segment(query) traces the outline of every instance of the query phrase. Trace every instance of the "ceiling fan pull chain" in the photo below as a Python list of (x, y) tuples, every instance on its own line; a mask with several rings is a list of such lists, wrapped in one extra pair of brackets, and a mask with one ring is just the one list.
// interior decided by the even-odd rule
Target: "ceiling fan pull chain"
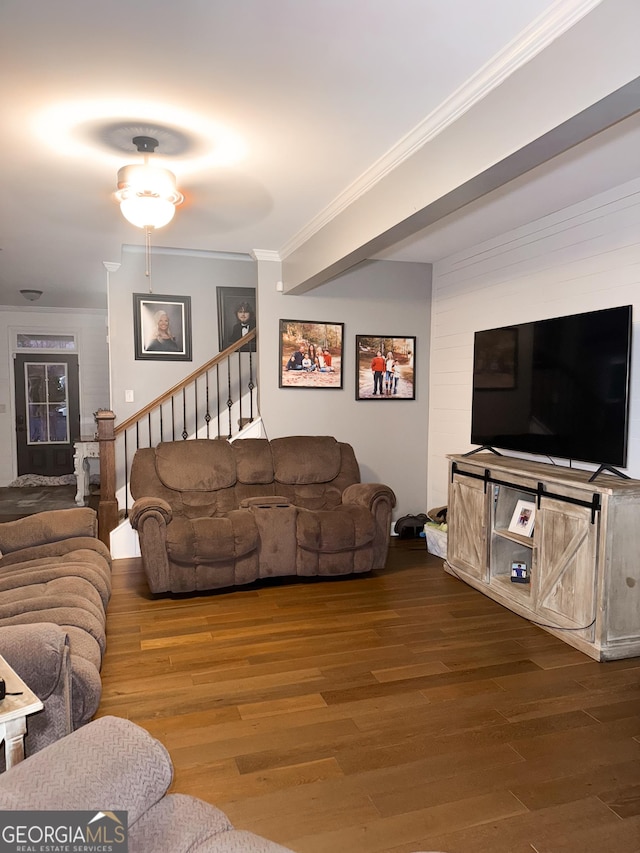
[(149, 293), (152, 293), (151, 270), (151, 228), (147, 225), (144, 230), (145, 230), (145, 275), (148, 279), (149, 287)]

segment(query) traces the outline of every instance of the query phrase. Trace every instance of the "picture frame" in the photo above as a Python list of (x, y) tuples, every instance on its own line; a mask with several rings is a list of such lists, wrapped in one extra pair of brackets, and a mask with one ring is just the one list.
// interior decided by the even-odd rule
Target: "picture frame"
[(476, 332), (474, 343), (474, 357), (473, 386), (475, 390), (511, 390), (516, 388), (517, 368), (518, 330), (511, 327)]
[(308, 321), (279, 319), (279, 388), (313, 388), (317, 390), (342, 390), (344, 370), (343, 355), (344, 324), (320, 321)]
[[(216, 289), (219, 343), (219, 351), (226, 349), (246, 334), (242, 327), (243, 322), (249, 332), (256, 327), (256, 292), (254, 288), (246, 287), (231, 287), (223, 286)], [(246, 352), (256, 352), (256, 343), (255, 339), (239, 351)]]
[(523, 500), (518, 500), (511, 519), (508, 529), (509, 532), (526, 537), (532, 536), (535, 522), (536, 506), (534, 502)]
[(355, 340), (356, 354), (356, 376), (355, 397), (356, 401), (371, 400), (404, 401), (416, 399), (416, 373), (415, 368), (416, 336), (357, 335)]
[(192, 361), (191, 297), (162, 294), (148, 294), (133, 293), (135, 360)]

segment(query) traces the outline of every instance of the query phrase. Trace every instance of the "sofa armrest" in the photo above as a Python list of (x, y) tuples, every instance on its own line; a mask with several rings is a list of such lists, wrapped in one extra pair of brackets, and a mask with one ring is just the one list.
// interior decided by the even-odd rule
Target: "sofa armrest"
[(173, 513), (170, 505), (163, 498), (143, 497), (135, 501), (129, 517), (130, 524), (138, 533), (144, 570), (149, 588), (152, 593), (165, 592), (171, 588), (169, 565), (166, 543), (167, 533), (167, 525), (172, 521)]
[(143, 525), (145, 518), (148, 514), (153, 514), (156, 518), (157, 522), (167, 524), (172, 520), (173, 515), (171, 507), (166, 501), (161, 498), (151, 497), (144, 497), (135, 501), (129, 515), (129, 520), (133, 529), (137, 530)]
[(13, 521), (0, 523), (0, 554), (6, 554), (39, 545), (81, 537), (97, 538), (97, 513), (90, 507), (45, 511)]
[(105, 715), (44, 749), (0, 775), (0, 810), (96, 810), (127, 811), (129, 825), (134, 824), (143, 814), (163, 797), (172, 781), (173, 770), (170, 758), (164, 746), (136, 724), (121, 718)]
[(396, 503), (395, 493), (387, 485), (376, 483), (357, 483), (349, 486), (345, 489), (342, 496), (343, 504), (352, 505), (357, 505), (367, 508), (375, 519), (375, 534), (373, 548), (372, 568), (377, 569), (385, 567), (389, 544), (392, 510)]
[(72, 678), (68, 635), (63, 628), (52, 623), (43, 622), (38, 624), (3, 626), (0, 630), (0, 654), (44, 704), (42, 710), (30, 716), (27, 722), (27, 735), (25, 739), (25, 754), (30, 755), (70, 733), (73, 727), (71, 713)]
[(71, 654), (71, 681), (72, 685), (71, 698), (73, 729), (77, 729), (90, 721), (97, 711), (102, 693), (102, 681), (98, 669), (89, 661), (77, 654)]
[(348, 486), (344, 491), (342, 497), (343, 504), (356, 504), (367, 508), (373, 511), (376, 504), (381, 501), (388, 503), (390, 509), (395, 506), (396, 500), (394, 492), (387, 485), (376, 483), (359, 483)]

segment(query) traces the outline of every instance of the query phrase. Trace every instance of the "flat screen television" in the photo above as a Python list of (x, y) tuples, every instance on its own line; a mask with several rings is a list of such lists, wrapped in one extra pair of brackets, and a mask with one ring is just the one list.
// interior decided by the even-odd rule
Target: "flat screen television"
[(632, 305), (612, 308), (475, 332), (471, 443), (484, 446), (613, 466), (626, 467), (631, 347)]

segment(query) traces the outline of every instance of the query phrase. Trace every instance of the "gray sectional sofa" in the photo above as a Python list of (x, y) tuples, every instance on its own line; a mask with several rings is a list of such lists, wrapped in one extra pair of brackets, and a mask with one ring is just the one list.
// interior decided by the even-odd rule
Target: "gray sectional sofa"
[(101, 694), (100, 670), (106, 645), (106, 609), (111, 593), (111, 556), (108, 549), (97, 537), (97, 514), (90, 507), (40, 513), (0, 525), (0, 654), (46, 705), (43, 711), (30, 717), (25, 747), (27, 756), (88, 722), (97, 710)]

